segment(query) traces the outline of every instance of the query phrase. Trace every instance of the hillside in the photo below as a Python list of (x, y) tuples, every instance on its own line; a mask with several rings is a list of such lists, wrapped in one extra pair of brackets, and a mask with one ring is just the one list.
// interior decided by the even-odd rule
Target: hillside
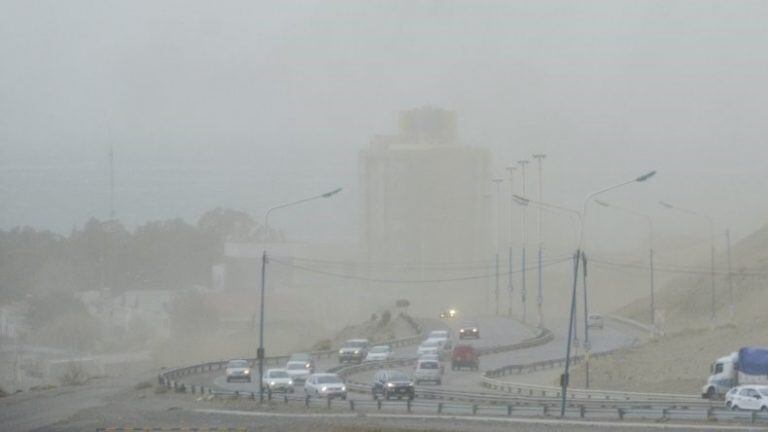
[[(711, 302), (711, 282), (707, 274), (682, 274), (660, 290), (656, 303), (664, 311), (665, 319), (661, 326), (666, 334), (644, 345), (623, 351), (611, 357), (593, 360), (590, 365), (591, 384), (592, 388), (697, 394), (708, 376), (710, 363), (717, 358), (747, 345), (768, 346), (768, 333), (764, 331), (768, 318), (768, 231), (767, 226), (732, 246), (733, 274), (734, 320), (730, 323), (730, 295), (727, 280), (727, 259), (724, 252), (717, 255), (716, 266), (719, 274), (716, 279), (716, 328), (712, 329), (709, 321)], [(644, 322), (649, 322), (648, 302), (647, 298), (632, 302), (617, 313)], [(584, 368), (580, 366), (574, 369), (572, 380), (574, 387), (584, 387)]]

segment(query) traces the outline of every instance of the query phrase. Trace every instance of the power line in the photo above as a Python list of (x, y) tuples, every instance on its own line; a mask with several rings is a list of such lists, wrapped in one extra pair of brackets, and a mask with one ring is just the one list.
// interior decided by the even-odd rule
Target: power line
[[(492, 274), (474, 275), (462, 277), (435, 279), (415, 279), (411, 280), (405, 279), (391, 279), (371, 278), (362, 276), (342, 274), (313, 268), (282, 261), (280, 259), (270, 258), (271, 261), (284, 266), (294, 268), (308, 272), (326, 275), (345, 279), (349, 279), (372, 282), (397, 284), (398, 283), (408, 284), (421, 283), (430, 283), (451, 282), (473, 280), (487, 279), (495, 276)], [(572, 258), (565, 258), (550, 262), (541, 267), (547, 267), (569, 261)], [(521, 270), (513, 272), (508, 272), (505, 274), (510, 274), (520, 272)]]
[[(654, 266), (654, 270), (669, 273), (691, 274), (700, 275), (709, 275), (713, 273), (709, 270), (706, 270), (701, 268), (677, 266), (667, 265), (669, 266)], [(645, 270), (649, 270), (651, 268), (647, 265), (642, 264), (611, 262), (611, 261), (592, 258), (592, 262), (599, 265), (611, 267), (629, 268)], [(745, 270), (731, 272), (735, 275), (763, 277), (768, 276), (768, 272), (750, 269), (743, 269)], [(717, 271), (713, 274), (724, 276), (730, 273), (726, 271)]]

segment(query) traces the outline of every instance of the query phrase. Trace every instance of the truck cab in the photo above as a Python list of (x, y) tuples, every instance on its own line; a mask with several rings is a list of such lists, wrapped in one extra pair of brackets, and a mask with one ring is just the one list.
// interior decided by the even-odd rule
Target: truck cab
[(711, 365), (710, 375), (705, 386), (702, 387), (702, 397), (708, 399), (717, 399), (721, 397), (737, 384), (736, 373), (737, 375), (736, 362), (739, 353), (735, 352), (729, 355), (719, 358)]

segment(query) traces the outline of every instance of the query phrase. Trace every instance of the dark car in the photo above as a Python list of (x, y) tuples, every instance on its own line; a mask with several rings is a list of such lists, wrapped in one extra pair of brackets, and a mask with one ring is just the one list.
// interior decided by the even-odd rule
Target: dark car
[(339, 358), (339, 363), (344, 363), (349, 362), (360, 363), (367, 357), (369, 346), (369, 341), (366, 339), (351, 339), (346, 341), (339, 351), (338, 360)]
[(305, 367), (309, 370), (310, 374), (315, 374), (315, 361), (312, 355), (308, 353), (295, 353), (290, 356), (288, 362), (298, 362), (302, 361), (305, 363)]
[(476, 350), (472, 345), (460, 344), (453, 348), (451, 360), (451, 365), (452, 371), (466, 367), (472, 370), (479, 370), (479, 356)]
[(480, 339), (480, 332), (477, 324), (466, 324), (460, 328), (459, 333), (459, 339), (464, 339), (469, 338)]
[(415, 396), (414, 384), (410, 377), (404, 373), (396, 370), (379, 370), (374, 376), (372, 388), (372, 394), (374, 399), (378, 399), (380, 396), (388, 400), (394, 397), (401, 399), (405, 397), (412, 400)]

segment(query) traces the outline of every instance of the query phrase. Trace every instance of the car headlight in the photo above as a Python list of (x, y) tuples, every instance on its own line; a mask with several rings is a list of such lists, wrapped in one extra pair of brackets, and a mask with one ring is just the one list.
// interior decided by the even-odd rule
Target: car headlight
[(276, 382), (274, 381), (270, 381), (269, 384), (271, 386), (275, 386)]
[(291, 378), (288, 382), (289, 387), (290, 386), (293, 386), (294, 384), (293, 380)]
[(387, 387), (393, 387), (396, 386), (392, 383), (387, 383)]
[(306, 363), (305, 366), (306, 368), (310, 368), (311, 366), (311, 364), (310, 363)]
[(476, 332), (479, 330), (477, 328), (472, 328), (474, 329), (471, 331)]
[(340, 349), (339, 352), (339, 354), (343, 354), (343, 349)]
[(322, 392), (326, 392), (327, 391), (327, 387), (325, 386), (324, 385), (321, 389)]
[(346, 386), (342, 386), (341, 389), (341, 391), (346, 391)]
[(359, 354), (360, 353), (359, 350), (355, 350), (354, 353), (355, 354)]
[(246, 369), (244, 372), (245, 375), (246, 373), (246, 375), (250, 374), (250, 370)]

